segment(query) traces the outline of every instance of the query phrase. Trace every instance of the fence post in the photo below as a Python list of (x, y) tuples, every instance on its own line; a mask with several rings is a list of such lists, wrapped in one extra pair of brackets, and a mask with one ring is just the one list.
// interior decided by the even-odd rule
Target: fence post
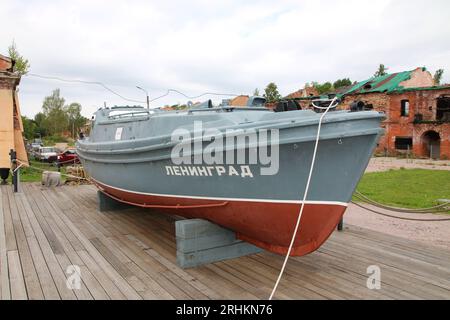
[(11, 149), (9, 154), (11, 159), (13, 173), (12, 176), (12, 180), (14, 193), (17, 193), (18, 191), (18, 179), (19, 169), (17, 169), (17, 152), (12, 149)]

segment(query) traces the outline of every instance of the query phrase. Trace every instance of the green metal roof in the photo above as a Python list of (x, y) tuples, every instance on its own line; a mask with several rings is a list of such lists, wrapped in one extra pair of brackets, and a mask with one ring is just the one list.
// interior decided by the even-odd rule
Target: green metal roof
[(382, 92), (387, 93), (395, 91), (404, 88), (399, 84), (402, 82), (410, 79), (413, 71), (406, 71), (392, 74), (387, 74), (383, 76), (373, 77), (364, 81), (360, 82), (356, 84), (346, 92), (344, 93), (345, 95), (352, 94), (358, 94), (371, 93)]
[[(331, 92), (328, 94), (334, 94), (338, 97), (341, 98), (346, 95), (373, 93), (385, 93), (389, 94), (394, 93), (401, 93), (415, 91), (426, 91), (435, 90), (450, 89), (450, 85), (437, 86), (423, 87), (405, 88), (399, 84), (410, 79), (412, 74), (416, 69), (415, 70), (400, 72), (399, 73), (387, 74), (383, 76), (375, 77), (359, 82), (348, 88), (342, 88), (335, 92)], [(294, 100), (309, 100), (328, 97), (327, 94), (319, 96), (311, 97), (292, 98)], [(426, 71), (426, 68), (422, 68), (423, 71)]]
[(443, 85), (441, 86), (423, 87), (404, 88), (400, 88), (396, 90), (395, 89), (395, 93), (400, 93), (416, 91), (430, 91), (437, 90), (450, 89), (450, 85)]

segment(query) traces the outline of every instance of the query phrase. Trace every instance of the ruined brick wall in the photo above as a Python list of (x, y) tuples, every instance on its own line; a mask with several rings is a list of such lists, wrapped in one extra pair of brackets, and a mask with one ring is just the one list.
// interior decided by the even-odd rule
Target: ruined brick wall
[[(438, 98), (444, 95), (450, 95), (450, 89), (442, 89), (438, 90), (429, 90), (405, 92), (400, 94), (392, 94), (390, 98), (390, 117), (391, 127), (389, 133), (389, 139), (394, 142), (396, 136), (413, 137), (413, 152), (415, 156), (422, 157), (429, 157), (429, 151), (424, 140), (424, 134), (432, 130), (440, 135), (440, 157), (450, 159), (450, 123), (446, 122), (440, 122), (436, 121), (437, 104)], [(408, 100), (410, 104), (409, 117), (401, 117), (401, 100)], [(414, 122), (416, 115), (420, 115), (421, 121)]]
[[(389, 119), (390, 107), (389, 109), (390, 100), (390, 96), (386, 94), (382, 93), (371, 93), (369, 94), (360, 94), (345, 96), (340, 108), (346, 110), (350, 109), (350, 104), (356, 101), (363, 101), (367, 105), (372, 105), (374, 111), (385, 112), (387, 119)], [(383, 135), (380, 139), (375, 153), (385, 153), (389, 151), (390, 142), (387, 137), (387, 135)], [(389, 129), (389, 121), (383, 121), (382, 126), (387, 132)]]
[[(354, 95), (346, 96), (341, 106), (341, 109), (348, 109), (350, 105), (353, 101), (362, 101), (367, 105), (372, 105), (374, 110), (386, 113), (386, 120), (381, 124), (385, 129), (385, 134), (380, 140), (375, 153), (381, 154), (394, 155), (404, 153), (407, 151), (397, 150), (395, 145), (396, 137), (407, 138), (412, 138), (413, 143), (411, 153), (418, 157), (429, 157), (429, 151), (424, 140), (424, 134), (430, 131), (438, 133), (440, 137), (440, 158), (445, 159), (450, 159), (450, 122), (436, 122), (437, 99), (445, 95), (450, 96), (450, 89), (442, 89), (438, 90), (422, 90), (391, 94), (377, 93)], [(408, 116), (401, 116), (401, 100), (409, 100), (409, 112)], [(421, 115), (423, 121), (419, 122), (415, 122), (416, 115)]]
[(429, 71), (423, 70), (423, 68), (416, 68), (411, 74), (411, 78), (408, 80), (402, 82), (398, 85), (404, 88), (411, 88), (426, 87), (430, 87), (435, 85), (433, 77)]

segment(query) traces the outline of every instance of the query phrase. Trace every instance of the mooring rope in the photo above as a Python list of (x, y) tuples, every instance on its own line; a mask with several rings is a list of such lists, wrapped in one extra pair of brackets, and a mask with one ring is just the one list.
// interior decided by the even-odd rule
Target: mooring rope
[(359, 198), (361, 200), (381, 208), (393, 211), (408, 213), (434, 213), (447, 212), (450, 210), (444, 210), (440, 211), (436, 209), (438, 209), (448, 207), (450, 206), (450, 203), (445, 203), (431, 207), (427, 208), (423, 208), (413, 209), (402, 208), (385, 205), (381, 203), (374, 201), (376, 200), (371, 199), (357, 190), (355, 192), (355, 196)]
[(401, 217), (388, 214), (380, 212), (370, 208), (364, 206), (353, 201), (352, 202), (353, 204), (361, 208), (369, 211), (376, 214), (387, 217), (397, 219), (411, 221), (430, 222), (449, 221), (450, 221), (450, 218), (436, 219), (427, 219), (415, 218)]
[(60, 175), (75, 179), (82, 180), (90, 181), (90, 179), (72, 175), (51, 170), (47, 170), (42, 168), (34, 167), (36, 166), (27, 165), (25, 161), (23, 163), (21, 160), (17, 159), (16, 160), (21, 166), (23, 165), (28, 167), (26, 168), (30, 168), (41, 172), (47, 171), (50, 172), (54, 172), (62, 174)]
[(317, 132), (313, 154), (309, 173), (304, 193), (303, 198), (295, 228), (293, 234), (288, 250), (281, 269), (279, 275), (271, 293), (269, 300), (273, 300), (272, 299), (276, 291), (283, 274), (291, 252), (300, 224), (301, 218), (303, 213), (306, 200), (309, 190), (309, 188), (315, 163), (316, 156), (318, 148), (320, 137), (321, 128), (323, 119), (330, 109), (334, 108), (337, 98), (334, 98), (329, 105), (322, 114), (319, 120)]

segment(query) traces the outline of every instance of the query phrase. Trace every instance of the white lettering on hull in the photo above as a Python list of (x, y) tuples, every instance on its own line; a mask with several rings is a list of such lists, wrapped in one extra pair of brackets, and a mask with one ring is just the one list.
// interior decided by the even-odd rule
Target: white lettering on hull
[(254, 176), (250, 167), (245, 165), (243, 166), (237, 166), (237, 170), (234, 166), (165, 166), (166, 174), (168, 176), (200, 176), (205, 177), (220, 176), (235, 176), (245, 178), (253, 178)]

